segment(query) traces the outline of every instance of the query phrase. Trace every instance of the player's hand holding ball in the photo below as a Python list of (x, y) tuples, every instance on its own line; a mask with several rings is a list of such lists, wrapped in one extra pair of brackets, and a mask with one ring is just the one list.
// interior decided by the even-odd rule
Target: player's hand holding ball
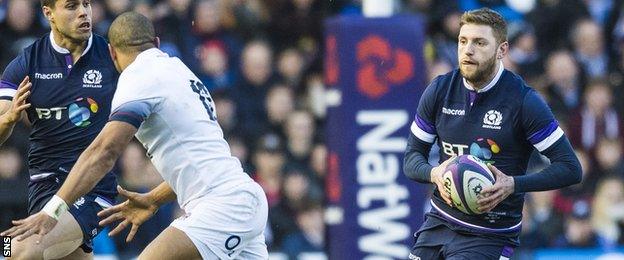
[(450, 183), (445, 183), (443, 176), (448, 165), (458, 157), (454, 155), (442, 163), (438, 166), (434, 167), (431, 171), (430, 178), (432, 183), (436, 185), (439, 192), (442, 197), (447, 204), (452, 207), (453, 206), (451, 198)]
[(483, 212), (488, 212), (490, 211), (510, 195), (514, 193), (515, 183), (513, 177), (506, 175), (494, 166), (488, 163), (488, 167), (495, 177), (496, 181), (493, 186), (487, 187), (482, 190), (482, 196), (477, 202), (479, 205), (479, 210)]

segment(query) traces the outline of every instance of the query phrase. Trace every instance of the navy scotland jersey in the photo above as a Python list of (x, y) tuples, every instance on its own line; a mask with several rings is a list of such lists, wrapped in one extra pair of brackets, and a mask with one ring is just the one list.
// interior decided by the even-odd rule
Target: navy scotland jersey
[[(434, 79), (424, 92), (419, 103), (415, 119), (411, 126), (411, 135), (406, 155), (405, 168), (406, 176), (420, 182), (429, 182), (431, 166), (423, 163), (417, 164), (415, 158), (421, 155), (428, 156), (431, 146), (436, 140), (440, 148), (440, 161), (444, 161), (454, 155), (471, 154), (491, 163), (504, 173), (514, 177), (516, 191), (508, 197), (488, 213), (477, 215), (469, 215), (447, 205), (440, 196), (439, 191), (435, 190), (431, 201), (433, 217), (452, 223), (452, 227), (479, 233), (495, 233), (502, 234), (506, 237), (516, 237), (521, 227), (524, 192), (558, 188), (580, 181), (580, 166), (567, 139), (547, 105), (533, 89), (527, 86), (520, 77), (507, 70), (500, 64), (496, 76), (488, 85), (477, 91), (470, 87), (457, 69)], [(530, 154), (536, 149), (551, 159), (552, 165), (542, 172), (534, 174), (525, 174)]]
[[(54, 43), (51, 32), (28, 47), (7, 66), (0, 82), (0, 99), (11, 100), (15, 94), (19, 83), (28, 75), (32, 83), (31, 94), (27, 101), (31, 106), (26, 112), (33, 129), (30, 134), (29, 161), (29, 170), (32, 182), (55, 176), (65, 178), (81, 154), (95, 138), (108, 120), (112, 98), (114, 94), (119, 74), (116, 69), (108, 51), (108, 44), (103, 37), (92, 34), (80, 59), (74, 65), (70, 52)], [(104, 179), (97, 184), (94, 191), (106, 194), (115, 193), (116, 175), (110, 172)]]

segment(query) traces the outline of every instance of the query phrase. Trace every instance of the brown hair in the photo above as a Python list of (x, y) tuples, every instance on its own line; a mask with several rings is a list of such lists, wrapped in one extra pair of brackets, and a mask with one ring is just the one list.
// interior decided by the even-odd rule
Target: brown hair
[(120, 15), (114, 20), (109, 29), (108, 36), (110, 43), (113, 47), (125, 52), (140, 52), (155, 47), (155, 41), (156, 37), (154, 28), (150, 20), (146, 17), (136, 12), (127, 12)]
[(461, 16), (460, 27), (466, 24), (473, 24), (490, 26), (492, 28), (494, 36), (498, 44), (502, 43), (507, 41), (507, 24), (503, 17), (497, 12), (491, 9), (487, 8), (481, 8), (475, 10), (467, 11)]
[(51, 8), (54, 8), (54, 6), (57, 0), (42, 0), (40, 1), (41, 3), (42, 8), (43, 6), (47, 6)]

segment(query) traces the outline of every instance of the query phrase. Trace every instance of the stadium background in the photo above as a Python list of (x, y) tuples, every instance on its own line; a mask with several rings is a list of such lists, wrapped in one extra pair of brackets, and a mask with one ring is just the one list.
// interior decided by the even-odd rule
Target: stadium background
[[(265, 188), (271, 208), (266, 240), (275, 259), (323, 259), (328, 247), (324, 217), (326, 203), (335, 190), (325, 187), (337, 181), (327, 174), (331, 164), (326, 141), (340, 134), (341, 129), (327, 128), (327, 104), (336, 99), (326, 84), (333, 75), (324, 75), (325, 53), (333, 47), (324, 40), (324, 23), (330, 17), (361, 17), (361, 2), (356, 0), (105, 0), (92, 2), (94, 32), (103, 35), (116, 15), (128, 10), (137, 10), (153, 20), (165, 51), (182, 59), (206, 84), (215, 98), (219, 120), (234, 154), (243, 162), (247, 172)], [(571, 141), (583, 165), (583, 180), (581, 184), (558, 191), (527, 194), (520, 249), (516, 254), (516, 259), (588, 259), (601, 253), (617, 251), (624, 243), (624, 156), (623, 100), (624, 80), (624, 19), (622, 0), (537, 0), (532, 8), (519, 8), (514, 4), (528, 1), (480, 0), (406, 0), (398, 2), (397, 13), (406, 16), (418, 15), (424, 30), (422, 39), (423, 83), (456, 67), (456, 39), (460, 14), (465, 10), (487, 6), (502, 12), (509, 23), (510, 52), (504, 62), (506, 68), (520, 74), (546, 99)], [(18, 125), (11, 138), (0, 149), (0, 230), (9, 227), (11, 219), (24, 217), (26, 210), (28, 123)], [(0, 0), (0, 67), (1, 71), (25, 47), (50, 30), (40, 12), (39, 0)], [(121, 235), (112, 239), (98, 236), (96, 251), (99, 259), (131, 259), (181, 212), (176, 205), (170, 204), (160, 210), (154, 218), (142, 226), (133, 243), (125, 244)], [(126, 151), (119, 163), (121, 170), (120, 183), (129, 190), (146, 191), (160, 182), (160, 178), (146, 158), (142, 147), (135, 142)], [(544, 162), (536, 156), (531, 169), (543, 168)], [(416, 102), (411, 101), (413, 107), (406, 107), (406, 111), (415, 111)], [(418, 94), (424, 86), (413, 86)], [(407, 136), (409, 132), (404, 130), (397, 135)], [(423, 185), (418, 191), (426, 193)]]

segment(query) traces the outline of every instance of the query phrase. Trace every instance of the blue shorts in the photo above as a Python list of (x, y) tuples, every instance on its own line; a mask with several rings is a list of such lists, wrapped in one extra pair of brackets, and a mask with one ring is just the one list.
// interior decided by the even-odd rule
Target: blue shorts
[(505, 259), (510, 259), (513, 254), (515, 246), (500, 239), (494, 239), (480, 235), (474, 234), (470, 234), (454, 231), (445, 225), (440, 223), (435, 218), (427, 217), (422, 227), (415, 235), (415, 242), (408, 259), (449, 259), (453, 260), (468, 259), (490, 259), (494, 260)]
[[(100, 227), (98, 223), (100, 218), (96, 214), (105, 207), (111, 206), (116, 199), (109, 194), (104, 195), (91, 192), (77, 200), (74, 204), (69, 205), (69, 211), (77, 221), (83, 232), (83, 243), (81, 246), (84, 252), (89, 253), (93, 252), (92, 239), (105, 227)], [(29, 182), (29, 201), (28, 214), (31, 215), (40, 211), (45, 205), (56, 193), (60, 189), (63, 180), (58, 177), (52, 177), (42, 180)]]

